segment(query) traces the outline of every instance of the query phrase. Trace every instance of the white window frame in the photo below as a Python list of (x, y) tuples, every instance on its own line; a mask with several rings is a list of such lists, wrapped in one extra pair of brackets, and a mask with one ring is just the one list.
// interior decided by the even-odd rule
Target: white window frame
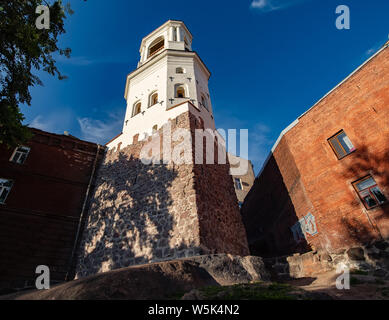
[[(2, 201), (0, 198), (0, 204), (5, 204), (5, 202), (13, 186), (13, 181), (8, 179), (2, 178), (0, 178), (0, 196), (2, 195), (5, 190), (6, 192), (6, 194), (4, 199)], [(5, 186), (4, 183), (6, 183), (9, 182), (10, 184), (10, 186)]]
[[(159, 95), (157, 90), (155, 91), (153, 91), (149, 96), (149, 103), (148, 107), (151, 107), (158, 104), (159, 102)], [(157, 102), (155, 103), (153, 103), (153, 96), (156, 95), (157, 95)]]
[[(241, 178), (236, 178), (235, 176), (234, 180), (234, 184), (236, 189), (239, 190), (243, 190), (243, 184)], [(241, 188), (238, 188), (237, 185), (237, 180), (239, 180), (239, 183)]]
[(208, 101), (205, 95), (203, 93), (201, 96), (201, 103), (206, 110), (209, 111)]
[[(134, 117), (139, 114), (142, 113), (142, 104), (140, 100), (139, 100), (133, 104), (132, 117)], [(140, 112), (138, 113), (136, 113), (136, 108), (138, 105), (139, 103), (140, 105)]]
[[(18, 146), (20, 147), (16, 147), (12, 155), (9, 160), (11, 162), (19, 164), (24, 164), (25, 160), (26, 161), (31, 149), (31, 148), (24, 146)], [(25, 153), (25, 157), (24, 161), (20, 161), (20, 159), (23, 153)], [(26, 153), (18, 150), (21, 148), (27, 149), (27, 151)]]
[(182, 67), (177, 67), (176, 70), (176, 74), (185, 74), (186, 72), (186, 70)]
[[(175, 98), (180, 99), (187, 99), (189, 96), (189, 91), (186, 85), (181, 83), (177, 84), (176, 83), (174, 90), (175, 88)], [(179, 97), (178, 95), (178, 91), (179, 89), (183, 89), (184, 93), (184, 95), (183, 97)]]

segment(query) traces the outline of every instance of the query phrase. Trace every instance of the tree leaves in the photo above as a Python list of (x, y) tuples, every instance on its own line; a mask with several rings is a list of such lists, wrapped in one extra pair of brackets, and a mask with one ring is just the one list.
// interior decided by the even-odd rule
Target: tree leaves
[(43, 2), (36, 0), (9, 0), (0, 6), (0, 143), (5, 144), (11, 148), (24, 142), (30, 137), (29, 130), (22, 124), (24, 117), (18, 105), (23, 104), (31, 105), (30, 87), (37, 85), (43, 85), (41, 81), (33, 72), (37, 70), (42, 70), (56, 77), (61, 80), (66, 78), (58, 69), (53, 55), (57, 53), (66, 57), (70, 57), (71, 50), (67, 48), (58, 48), (58, 37), (65, 33), (64, 24), (67, 16), (73, 13), (69, 4), (63, 5), (61, 0), (43, 1), (50, 8), (50, 28), (40, 30), (36, 27), (35, 22), (39, 15), (35, 13), (36, 9)]

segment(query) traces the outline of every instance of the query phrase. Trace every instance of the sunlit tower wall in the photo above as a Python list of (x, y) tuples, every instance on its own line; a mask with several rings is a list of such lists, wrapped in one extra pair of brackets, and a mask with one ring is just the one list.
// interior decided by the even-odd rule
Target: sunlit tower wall
[[(205, 165), (207, 151), (203, 148), (204, 163), (195, 164), (195, 130), (216, 129), (208, 86), (210, 72), (196, 52), (192, 51), (192, 35), (183, 22), (170, 20), (144, 38), (140, 48), (140, 60), (136, 70), (128, 75), (125, 87), (125, 97), (127, 104), (122, 133), (106, 144), (109, 150), (99, 171), (93, 197), (78, 253), (77, 278), (122, 267), (213, 253), (225, 253), (244, 256), (249, 254), (245, 230), (241, 219), (228, 161), (219, 163), (219, 149), (223, 150), (221, 141), (214, 141), (215, 163)], [(190, 162), (179, 164), (172, 161), (146, 165), (142, 160), (142, 149), (155, 145), (162, 155), (167, 144), (173, 149), (184, 142), (166, 134), (167, 126), (173, 133), (178, 129), (183, 129), (190, 133)]]

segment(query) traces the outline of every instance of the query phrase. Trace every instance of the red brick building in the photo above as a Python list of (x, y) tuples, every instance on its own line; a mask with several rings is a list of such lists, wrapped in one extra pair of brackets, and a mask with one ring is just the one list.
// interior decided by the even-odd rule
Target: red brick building
[(352, 74), (282, 132), (261, 172), (258, 176), (242, 207), (242, 212), (252, 254), (275, 256), (307, 251), (311, 249), (324, 250), (335, 253), (344, 249), (377, 240), (389, 238), (389, 123), (389, 50), (387, 44)]
[[(83, 211), (84, 202), (88, 197), (88, 187), (99, 163), (104, 154), (105, 148), (93, 143), (83, 141), (71, 136), (54, 134), (35, 129), (31, 129), (34, 135), (30, 142), (12, 151), (0, 145), (0, 289), (19, 288), (34, 284), (36, 276), (35, 271), (38, 265), (49, 265), (52, 281), (63, 281), (68, 270), (81, 215)], [(89, 189), (93, 188), (92, 184)]]

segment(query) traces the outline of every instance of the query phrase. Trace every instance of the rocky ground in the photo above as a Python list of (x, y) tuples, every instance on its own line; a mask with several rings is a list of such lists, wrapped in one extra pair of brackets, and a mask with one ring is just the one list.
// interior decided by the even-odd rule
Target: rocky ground
[(319, 274), (313, 278), (307, 278), (288, 280), (284, 282), (292, 286), (294, 286), (309, 292), (328, 294), (332, 299), (339, 300), (389, 300), (389, 281), (384, 278), (376, 276), (371, 276), (362, 271), (355, 270), (350, 273), (350, 290), (338, 290), (336, 287), (336, 279), (339, 275), (334, 271)]
[(143, 300), (156, 299), (168, 300), (172, 299), (199, 300), (207, 299), (216, 300), (311, 300), (346, 300), (355, 299), (366, 300), (370, 299), (389, 300), (389, 282), (382, 277), (369, 275), (365, 272), (357, 270), (352, 271), (350, 285), (350, 290), (338, 290), (335, 285), (337, 274), (333, 271), (319, 274), (311, 278), (291, 279), (276, 283), (270, 279), (270, 275), (265, 268), (262, 259), (258, 257), (238, 257), (227, 255), (210, 255), (133, 267), (125, 268), (57, 285), (49, 290), (22, 292), (15, 293), (0, 297), (4, 300), (89, 300), (93, 299), (108, 300), (128, 299), (133, 300), (139, 299)]

